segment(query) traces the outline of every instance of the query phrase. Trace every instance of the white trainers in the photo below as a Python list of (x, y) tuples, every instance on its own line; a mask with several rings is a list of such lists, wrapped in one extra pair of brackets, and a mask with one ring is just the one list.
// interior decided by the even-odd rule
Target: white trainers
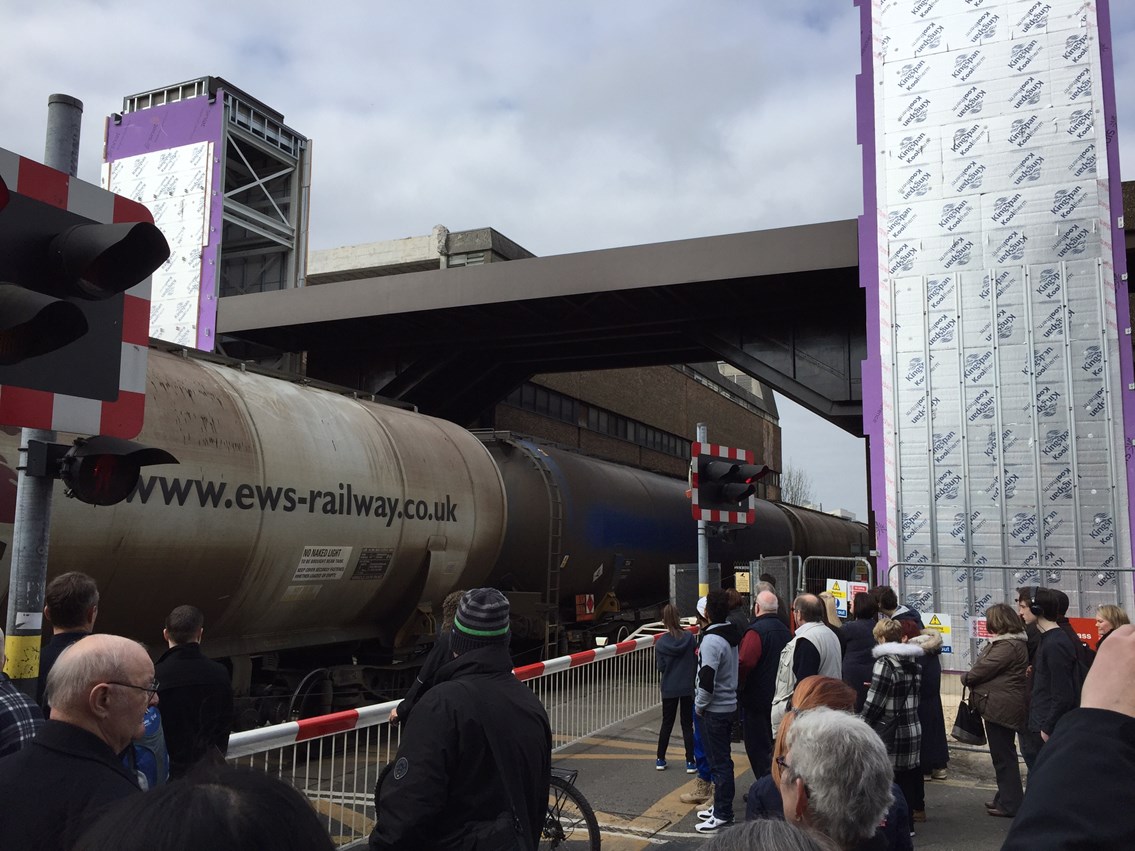
[(713, 816), (713, 808), (712, 803), (707, 809), (701, 810), (697, 812), (697, 817), (699, 821), (705, 821)]
[(720, 819), (712, 816), (696, 825), (695, 830), (702, 834), (714, 833), (723, 828), (730, 826), (734, 823), (732, 819)]

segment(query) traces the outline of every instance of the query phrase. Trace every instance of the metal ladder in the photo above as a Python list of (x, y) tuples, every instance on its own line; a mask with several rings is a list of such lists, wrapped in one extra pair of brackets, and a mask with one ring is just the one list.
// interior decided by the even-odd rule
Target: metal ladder
[(564, 511), (563, 500), (559, 486), (545, 460), (539, 446), (535, 446), (535, 451), (529, 455), (544, 481), (548, 497), (549, 516), (547, 573), (546, 590), (544, 601), (546, 609), (543, 659), (554, 658), (558, 653), (558, 639), (561, 627), (559, 602), (560, 588), (560, 575), (567, 562), (567, 556), (562, 554)]

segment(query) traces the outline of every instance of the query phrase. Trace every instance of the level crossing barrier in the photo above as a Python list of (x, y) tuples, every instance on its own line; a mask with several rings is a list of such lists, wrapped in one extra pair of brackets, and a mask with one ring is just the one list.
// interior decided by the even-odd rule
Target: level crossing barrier
[[(230, 737), (227, 758), (230, 763), (262, 769), (292, 784), (307, 795), (340, 848), (367, 838), (374, 824), (373, 792), (380, 770), (395, 758), (402, 726), (389, 724), (389, 715), (397, 700), (353, 710), (235, 733)], [(654, 630), (616, 644), (514, 669), (514, 674), (534, 691), (547, 710), (553, 736), (553, 753), (660, 704), (659, 675), (655, 666), (654, 645), (660, 633)]]

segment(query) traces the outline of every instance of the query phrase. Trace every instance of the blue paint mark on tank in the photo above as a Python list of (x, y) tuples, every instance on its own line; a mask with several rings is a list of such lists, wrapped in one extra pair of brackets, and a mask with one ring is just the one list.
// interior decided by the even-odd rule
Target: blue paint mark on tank
[(692, 521), (688, 524), (663, 523), (656, 517), (643, 515), (615, 505), (592, 505), (586, 515), (584, 533), (587, 544), (600, 550), (615, 548), (636, 549), (659, 552), (677, 552), (696, 548), (696, 528)]

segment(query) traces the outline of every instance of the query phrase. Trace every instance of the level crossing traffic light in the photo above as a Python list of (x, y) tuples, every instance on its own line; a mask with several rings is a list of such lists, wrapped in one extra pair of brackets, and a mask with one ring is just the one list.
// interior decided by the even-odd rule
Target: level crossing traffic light
[(754, 464), (752, 451), (695, 442), (692, 447), (691, 478), (691, 496), (693, 517), (710, 522), (751, 525), (755, 518), (755, 503), (756, 483), (771, 471), (767, 466)]
[(30, 476), (61, 479), (66, 487), (65, 494), (87, 504), (98, 505), (111, 505), (121, 502), (133, 491), (139, 479), (141, 466), (179, 463), (176, 458), (164, 450), (117, 438), (103, 436), (76, 439), (71, 446), (34, 440), (29, 441), (26, 474)]
[[(140, 430), (149, 317), (149, 276), (169, 258), (170, 246), (144, 206), (12, 153), (0, 149), (0, 388), (19, 388), (21, 392), (0, 395), (0, 422), (9, 425), (132, 436)], [(68, 419), (78, 407), (97, 411), (98, 406), (69, 404), (53, 405), (52, 394), (113, 404), (125, 390), (133, 393), (128, 412), (103, 410), (93, 421)]]

